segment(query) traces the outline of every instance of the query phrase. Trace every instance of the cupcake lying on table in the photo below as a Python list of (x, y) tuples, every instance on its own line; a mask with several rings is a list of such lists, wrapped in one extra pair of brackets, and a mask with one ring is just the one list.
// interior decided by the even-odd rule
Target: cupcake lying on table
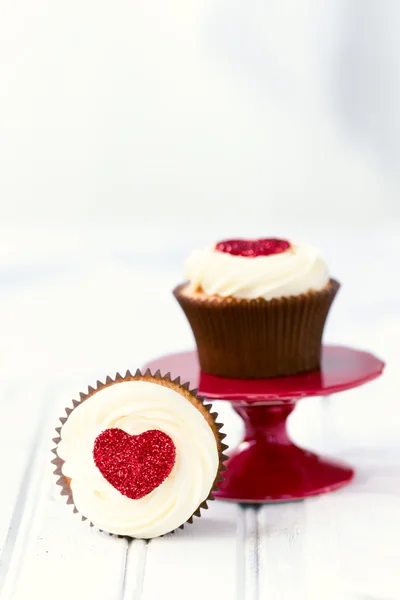
[(203, 372), (217, 376), (235, 378), (261, 378), (292, 375), (319, 369), (323, 330), (330, 307), (339, 288), (339, 283), (330, 277), (325, 261), (319, 251), (314, 247), (281, 239), (268, 238), (253, 240), (226, 240), (204, 249), (193, 252), (186, 264), (185, 277), (187, 281), (175, 288), (174, 293), (190, 324), (196, 341), (200, 365)]
[(162, 377), (158, 371), (154, 376), (147, 370), (143, 376), (138, 370), (134, 376), (128, 371), (124, 378), (118, 374), (114, 381), (108, 376), (105, 384), (98, 382), (96, 389), (89, 387), (87, 394), (80, 394), (80, 401), (73, 401), (73, 408), (66, 408), (67, 416), (60, 419), (62, 426), (56, 429), (57, 433), (54, 462), (62, 495), (67, 496), (67, 503), (74, 505), (74, 510), (101, 530), (123, 536), (148, 539), (163, 535), (191, 522), (211, 500), (220, 480), (226, 457), (223, 453), (227, 446), (221, 442), (225, 435), (220, 433), (222, 425), (216, 422), (217, 413), (210, 413), (211, 405), (204, 404), (203, 399), (197, 396), (197, 390), (189, 390), (189, 384), (180, 385), (179, 378), (172, 382), (169, 375)]

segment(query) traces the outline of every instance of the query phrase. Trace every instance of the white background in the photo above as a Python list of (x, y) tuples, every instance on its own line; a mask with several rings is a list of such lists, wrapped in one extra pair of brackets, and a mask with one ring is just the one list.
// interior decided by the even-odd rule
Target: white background
[(240, 225), (243, 230), (257, 223), (261, 232), (270, 232), (281, 222), (367, 226), (399, 219), (400, 113), (399, 52), (400, 4), (395, 0), (303, 0), (253, 0), (245, 3), (239, 0), (69, 0), (3, 0), (0, 5), (0, 190), (2, 222), (136, 223), (161, 223), (179, 233), (183, 227), (207, 227), (210, 223)]

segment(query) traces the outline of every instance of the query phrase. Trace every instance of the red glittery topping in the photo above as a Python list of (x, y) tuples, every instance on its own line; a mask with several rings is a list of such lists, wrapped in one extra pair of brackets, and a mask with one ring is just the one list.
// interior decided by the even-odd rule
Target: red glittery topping
[(283, 253), (290, 248), (290, 243), (286, 240), (271, 238), (265, 238), (267, 239), (249, 240), (239, 239), (220, 241), (222, 242), (217, 243), (215, 249), (220, 252), (228, 253), (236, 256), (251, 257), (265, 256), (273, 254)]
[(176, 455), (176, 449), (171, 437), (159, 430), (149, 430), (139, 435), (131, 435), (118, 428), (104, 430), (95, 440), (93, 452), (94, 462), (106, 480), (122, 494), (132, 499), (139, 499), (147, 495), (160, 485), (169, 475), (175, 463)]

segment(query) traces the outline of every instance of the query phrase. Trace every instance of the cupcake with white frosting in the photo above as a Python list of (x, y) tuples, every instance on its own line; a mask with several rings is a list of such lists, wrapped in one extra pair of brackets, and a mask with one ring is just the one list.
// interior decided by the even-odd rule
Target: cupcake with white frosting
[(175, 289), (174, 293), (189, 321), (196, 341), (202, 372), (224, 377), (239, 378), (258, 378), (291, 375), (319, 368), (323, 330), (329, 310), (339, 286), (338, 282), (331, 278), (325, 261), (319, 251), (311, 246), (274, 238), (254, 240), (226, 240), (204, 249), (193, 252), (186, 264), (185, 276), (187, 281)]
[(154, 376), (148, 370), (143, 376), (138, 370), (133, 377), (128, 371), (124, 378), (117, 374), (115, 381), (108, 377), (105, 384), (98, 382), (96, 390), (89, 386), (88, 394), (80, 394), (81, 402), (73, 401), (74, 409), (66, 409), (67, 417), (60, 419), (62, 425), (57, 431), (54, 465), (62, 495), (67, 496), (67, 502), (74, 505), (74, 510), (101, 530), (124, 536), (147, 539), (163, 535), (176, 529), (200, 515), (200, 510), (206, 507), (220, 481), (226, 445), (221, 442), (225, 436), (219, 432), (222, 426), (215, 421), (217, 413), (210, 413), (210, 405), (205, 405), (195, 390), (189, 391), (189, 384), (181, 385), (178, 379), (172, 382), (169, 375), (161, 377), (158, 371)]

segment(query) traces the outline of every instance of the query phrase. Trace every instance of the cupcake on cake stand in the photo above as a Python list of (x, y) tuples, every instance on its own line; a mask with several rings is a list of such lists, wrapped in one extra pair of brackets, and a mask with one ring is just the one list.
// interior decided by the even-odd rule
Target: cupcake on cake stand
[(242, 379), (224, 378), (201, 373), (196, 352), (188, 352), (167, 355), (154, 360), (147, 365), (153, 371), (159, 369), (164, 373), (171, 372), (171, 377), (180, 376), (182, 381), (190, 381), (191, 386), (199, 388), (199, 393), (211, 400), (224, 400), (230, 402), (237, 413), (244, 419), (245, 435), (241, 444), (231, 452), (224, 479), (215, 495), (219, 498), (244, 503), (260, 503), (295, 500), (339, 489), (349, 483), (355, 474), (352, 468), (338, 461), (320, 456), (297, 446), (290, 440), (286, 427), (286, 420), (295, 407), (297, 402), (306, 397), (332, 395), (364, 384), (380, 376), (385, 364), (372, 354), (342, 346), (324, 346), (322, 352), (321, 369), (293, 376), (262, 379)]
[(239, 447), (232, 451), (227, 465), (228, 469), (217, 495), (226, 500), (251, 503), (293, 500), (337, 489), (350, 482), (354, 474), (352, 468), (298, 447), (287, 437), (286, 420), (298, 401), (305, 397), (331, 395), (363, 384), (379, 376), (384, 366), (382, 361), (368, 353), (340, 346), (322, 346), (322, 337), (327, 314), (341, 284), (330, 276), (325, 260), (317, 249), (308, 245), (275, 238), (255, 240), (226, 240), (192, 253), (186, 265), (186, 282), (175, 289), (174, 293), (188, 320), (196, 341), (197, 351), (165, 356), (150, 363), (149, 367), (188, 381), (209, 399), (229, 401), (245, 422), (245, 437)]

